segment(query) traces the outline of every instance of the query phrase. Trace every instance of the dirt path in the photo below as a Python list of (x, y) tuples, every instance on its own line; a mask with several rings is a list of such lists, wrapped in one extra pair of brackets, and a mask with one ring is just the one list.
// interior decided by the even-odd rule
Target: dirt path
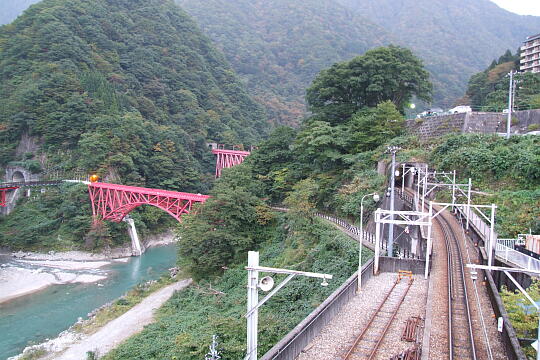
[(154, 311), (160, 307), (172, 296), (174, 292), (183, 289), (192, 283), (192, 279), (187, 279), (168, 286), (150, 295), (137, 305), (121, 316), (111, 321), (95, 333), (76, 342), (61, 354), (52, 354), (46, 359), (65, 360), (78, 360), (85, 359), (87, 351), (94, 351), (101, 356), (107, 353), (131, 336), (143, 330), (144, 326), (148, 325), (153, 321)]

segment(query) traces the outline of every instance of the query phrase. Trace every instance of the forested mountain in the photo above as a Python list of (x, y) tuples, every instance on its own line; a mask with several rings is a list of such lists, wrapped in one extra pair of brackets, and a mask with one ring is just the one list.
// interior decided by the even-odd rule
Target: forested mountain
[(372, 48), (389, 42), (389, 37), (383, 29), (330, 0), (310, 0), (300, 1), (278, 0), (269, 1), (259, 0), (175, 0), (197, 20), (205, 31), (225, 53), (229, 61), (245, 82), (251, 94), (268, 109), (269, 116), (275, 123), (288, 124), (298, 124), (305, 111), (304, 98), (306, 89), (319, 71), (339, 61), (348, 60)]
[(517, 50), (527, 36), (540, 32), (540, 17), (516, 15), (500, 8), (489, 0), (339, 0), (339, 2), (360, 14), (390, 32), (397, 40), (398, 44), (411, 48), (423, 59), (426, 66), (433, 76), (435, 91), (435, 103), (442, 106), (450, 106), (463, 92), (470, 76), (488, 66), (491, 61), (508, 49)]
[(11, 22), (25, 10), (31, 5), (36, 3), (41, 0), (2, 0), (0, 3), (0, 25), (6, 24)]
[(195, 191), (202, 170), (201, 160), (208, 151), (204, 142), (211, 140), (229, 143), (253, 143), (265, 133), (266, 125), (263, 111), (246, 93), (222, 55), (215, 51), (208, 39), (200, 33), (195, 23), (170, 0), (91, 0), (87, 1), (45, 0), (32, 7), (14, 22), (0, 28), (0, 96), (2, 103), (0, 110), (0, 162), (4, 165), (9, 161), (26, 159), (28, 155), (17, 151), (17, 145), (24, 133), (39, 141), (44, 156), (56, 163), (65, 162), (65, 166), (118, 174), (124, 182)]
[(434, 83), (434, 103), (441, 106), (449, 106), (462, 95), (469, 77), (487, 66), (491, 60), (509, 48), (517, 49), (526, 36), (540, 31), (540, 18), (516, 15), (499, 8), (488, 0), (342, 0), (335, 2), (327, 0), (294, 2), (282, 0), (269, 1), (255, 0), (175, 0), (194, 17), (223, 50), (235, 69), (246, 81), (251, 92), (270, 109), (269, 113), (274, 122), (295, 123), (297, 114), (301, 114), (304, 90), (318, 71), (334, 62), (348, 60), (375, 46), (392, 43), (410, 48), (423, 59)]
[(434, 85), (434, 104), (444, 107), (452, 105), (464, 92), (469, 77), (488, 66), (491, 60), (507, 49), (518, 49), (525, 37), (540, 32), (540, 17), (516, 15), (500, 8), (488, 0), (341, 0), (334, 2), (327, 0), (310, 0), (295, 2), (283, 0), (266, 1), (258, 0), (174, 0), (193, 16), (224, 53), (255, 99), (265, 105), (271, 122), (283, 124), (297, 124), (305, 112), (304, 99), (306, 88), (320, 70), (336, 62), (348, 60), (378, 45), (396, 44), (407, 47), (422, 58), (432, 77)]
[[(170, 0), (44, 0), (30, 8), (12, 23), (0, 28), (0, 166), (17, 165), (36, 171), (51, 169), (70, 172), (74, 169), (98, 173), (105, 181), (173, 190), (207, 193), (213, 180), (213, 156), (206, 146), (206, 141), (253, 144), (259, 141), (268, 129), (263, 108), (251, 99), (222, 55), (214, 49), (209, 39), (201, 33), (194, 22)], [(22, 198), (13, 213), (0, 219), (0, 245), (16, 248), (62, 248), (82, 245), (91, 248), (124, 241), (125, 228), (109, 223), (91, 229), (91, 209), (84, 186), (74, 189), (67, 186), (50, 190), (36, 199)], [(131, 213), (141, 230), (157, 231), (168, 225), (169, 214), (152, 207), (143, 207)]]
[[(520, 60), (519, 54), (513, 55), (509, 50), (498, 59), (493, 61), (490, 66), (483, 71), (471, 76), (465, 96), (460, 101), (461, 103), (471, 105), (474, 111), (501, 111), (508, 108), (509, 79), (508, 74), (511, 71), (515, 72), (519, 70)], [(521, 110), (536, 109), (540, 108), (540, 74), (530, 72), (514, 73), (514, 80), (516, 84), (514, 95), (514, 110)]]

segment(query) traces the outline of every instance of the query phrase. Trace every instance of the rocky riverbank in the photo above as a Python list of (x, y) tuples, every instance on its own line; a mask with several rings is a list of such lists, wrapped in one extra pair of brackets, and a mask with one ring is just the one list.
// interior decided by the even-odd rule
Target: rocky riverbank
[[(79, 251), (56, 252), (52, 251), (48, 253), (24, 252), (20, 251), (11, 253), (10, 261), (3, 263), (0, 268), (0, 303), (4, 302), (39, 291), (51, 285), (63, 284), (99, 282), (107, 278), (107, 271), (101, 269), (113, 262), (126, 262), (131, 255), (131, 247), (120, 247), (100, 253), (94, 253)], [(158, 235), (148, 237), (144, 242), (145, 248), (167, 245), (175, 242), (176, 238), (172, 230)]]
[[(192, 279), (184, 279), (160, 289), (153, 293), (122, 315), (106, 324), (98, 330), (91, 334), (86, 334), (76, 331), (71, 328), (63, 332), (56, 338), (48, 340), (44, 343), (27, 347), (20, 355), (8, 359), (17, 360), (25, 356), (37, 359), (62, 359), (66, 360), (86, 358), (88, 352), (102, 356), (114, 348), (129, 337), (141, 331), (145, 326), (153, 321), (155, 311), (177, 291), (180, 291), (191, 284)], [(79, 319), (78, 324), (84, 324), (87, 320)], [(105, 304), (105, 308), (111, 304)]]

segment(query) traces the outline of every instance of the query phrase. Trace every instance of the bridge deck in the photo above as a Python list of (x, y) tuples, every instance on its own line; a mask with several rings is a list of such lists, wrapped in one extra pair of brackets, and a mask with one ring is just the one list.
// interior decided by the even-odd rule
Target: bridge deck
[(23, 187), (34, 186), (48, 186), (59, 185), (65, 181), (63, 180), (53, 180), (51, 181), (39, 181), (17, 182), (10, 182), (0, 183), (0, 189), (11, 189)]
[(91, 183), (88, 185), (89, 187), (106, 189), (111, 190), (115, 190), (128, 192), (147, 195), (159, 196), (163, 196), (171, 198), (187, 200), (196, 201), (204, 201), (210, 197), (209, 195), (196, 194), (166, 190), (148, 188), (132, 186), (97, 182), (95, 183)]

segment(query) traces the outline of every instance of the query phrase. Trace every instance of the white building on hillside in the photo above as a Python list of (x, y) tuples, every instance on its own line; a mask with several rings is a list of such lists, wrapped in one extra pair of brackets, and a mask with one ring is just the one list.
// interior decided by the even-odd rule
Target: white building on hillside
[(524, 42), (524, 44), (521, 48), (520, 71), (527, 72), (540, 73), (540, 34), (529, 36)]

